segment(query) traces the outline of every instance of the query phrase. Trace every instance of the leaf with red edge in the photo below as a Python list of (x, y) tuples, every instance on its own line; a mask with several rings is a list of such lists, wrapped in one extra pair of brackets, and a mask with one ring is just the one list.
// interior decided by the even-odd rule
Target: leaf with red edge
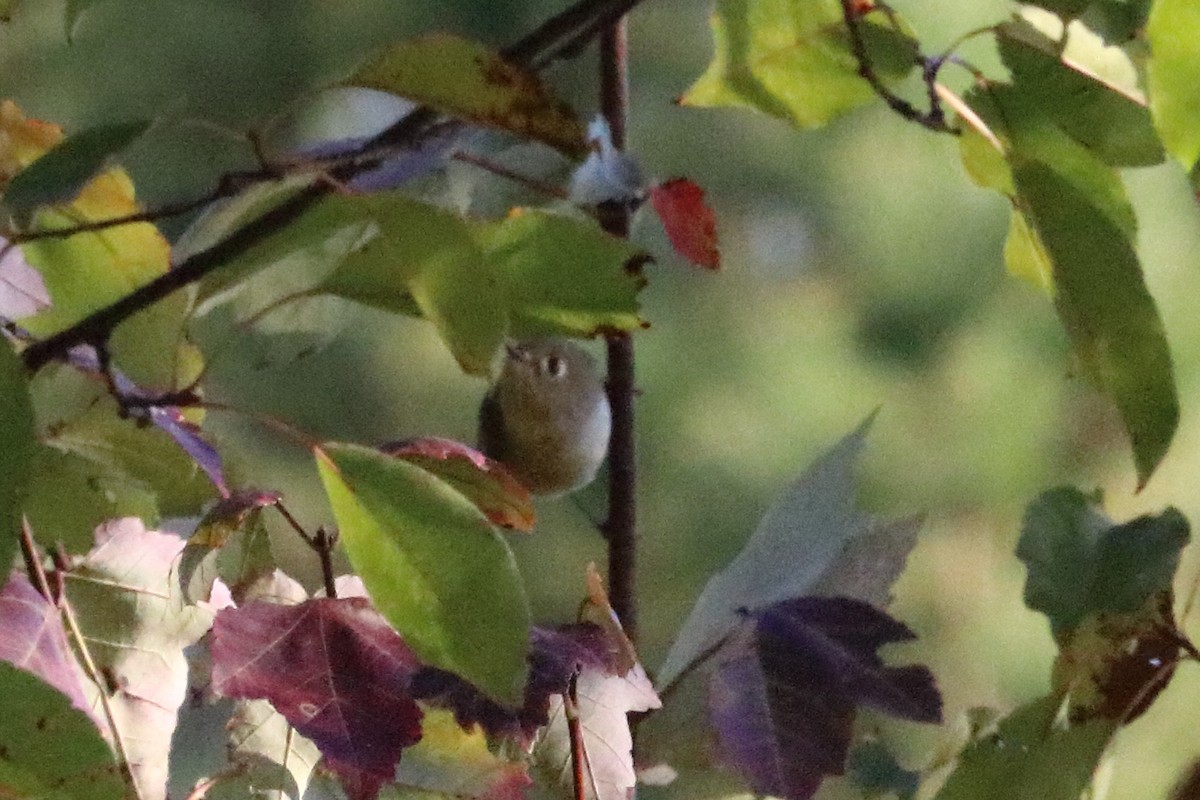
[(75, 708), (86, 713), (103, 729), (91, 705), (85, 697), (78, 670), (69, 646), (59, 610), (36, 590), (25, 576), (14, 572), (0, 594), (0, 659), (31, 673), (67, 696)]
[(528, 490), (509, 474), (503, 465), (468, 446), (453, 440), (436, 437), (422, 437), (383, 444), (379, 449), (386, 454), (408, 461), (435, 475), (452, 486), (474, 503), (492, 523), (510, 529), (527, 532), (532, 530), (536, 519), (536, 514)]
[(704, 192), (697, 184), (685, 178), (674, 178), (649, 189), (650, 202), (661, 221), (674, 249), (682, 256), (698, 266), (712, 270), (720, 269), (720, 256), (715, 216), (704, 200)]
[(245, 589), (258, 579), (270, 574), (274, 568), (268, 534), (261, 520), (262, 509), (279, 504), (280, 494), (273, 492), (248, 489), (238, 492), (218, 502), (203, 518), (187, 542), (181, 555), (178, 572), (180, 584), (185, 596), (194, 601), (207, 599), (218, 577), (229, 587), (235, 602), (243, 602)]
[(419, 663), (402, 639), (363, 598), (311, 600), (291, 607), (255, 602), (238, 609), (224, 609), (215, 620), (212, 639), (213, 687), (220, 694), (234, 698), (265, 698), (302, 734), (315, 742), (329, 765), (342, 778), (349, 795), (366, 797), (392, 778), (402, 750), (420, 740), (422, 713), (408, 692), (410, 680)]
[(748, 780), (754, 792), (796, 800), (812, 797), (826, 775), (841, 775), (845, 769), (857, 705), (867, 706), (891, 715), (920, 722), (941, 722), (941, 700), (930, 672), (923, 666), (885, 667), (875, 651), (883, 645), (915, 638), (907, 627), (866, 603), (843, 598), (805, 597), (782, 601), (748, 616), (724, 647), (710, 682), (710, 716), (726, 758)]

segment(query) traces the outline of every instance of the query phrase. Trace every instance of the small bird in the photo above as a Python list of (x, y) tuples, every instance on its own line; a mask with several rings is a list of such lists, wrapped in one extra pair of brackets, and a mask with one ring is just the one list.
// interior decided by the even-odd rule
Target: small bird
[(605, 388), (590, 354), (579, 346), (561, 339), (534, 339), (507, 345), (504, 363), (499, 376), (480, 406), (478, 444), (484, 454), (504, 464), (523, 485), (535, 494), (552, 495), (570, 492), (591, 482), (606, 455), (611, 429), (611, 412)]

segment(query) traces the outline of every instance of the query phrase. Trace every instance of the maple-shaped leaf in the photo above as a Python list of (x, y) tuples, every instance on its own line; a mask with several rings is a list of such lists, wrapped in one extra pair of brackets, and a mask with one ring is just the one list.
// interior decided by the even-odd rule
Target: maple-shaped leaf
[(212, 635), (213, 687), (217, 693), (234, 698), (265, 698), (302, 734), (315, 742), (329, 765), (339, 774), (352, 797), (370, 796), (370, 790), (391, 779), (402, 750), (420, 739), (422, 713), (409, 694), (409, 681), (419, 662), (400, 637), (364, 598), (310, 600), (290, 607), (255, 601), (236, 609), (224, 609), (217, 615)]
[[(628, 717), (629, 713), (650, 711), (661, 707), (661, 701), (641, 666), (636, 665), (622, 675), (607, 669), (584, 666), (575, 680), (574, 710), (582, 736), (584, 797), (590, 800), (629, 800), (637, 778), (633, 762), (632, 738)], [(535, 766), (560, 785), (568, 788), (574, 785), (574, 759), (569, 724), (572, 712), (568, 709), (569, 695), (559, 694), (550, 697), (549, 722), (532, 753)]]
[(89, 715), (101, 730), (105, 729), (84, 694), (80, 671), (69, 646), (59, 609), (38, 592), (24, 575), (13, 572), (0, 595), (0, 659), (31, 673), (63, 693), (75, 708)]
[(139, 519), (127, 518), (108, 523), (96, 529), (96, 546), (66, 573), (66, 597), (75, 613), (91, 658), (104, 680), (105, 686), (85, 685), (90, 697), (104, 691), (142, 799), (159, 800), (165, 796), (171, 738), (177, 723), (177, 713), (187, 694), (188, 666), (183, 650), (197, 642), (209, 629), (212, 619), (211, 611), (185, 603), (172, 570), (185, 543), (176, 535), (147, 529)]
[(473, 448), (452, 440), (435, 437), (423, 437), (380, 445), (379, 449), (385, 453), (412, 463), (441, 478), (473, 502), (496, 525), (520, 531), (532, 531), (537, 516), (529, 492), (499, 463)]
[(915, 539), (917, 519), (884, 524), (856, 508), (854, 469), (873, 415), (820, 458), (770, 507), (738, 556), (708, 582), (676, 638), (656, 678), (660, 687), (667, 686), (714, 650), (739, 623), (746, 611), (754, 612), (774, 603), (815, 593), (840, 595), (878, 602), (887, 598), (891, 583), (899, 573)]
[(720, 265), (720, 256), (715, 216), (704, 200), (704, 192), (697, 184), (685, 178), (675, 178), (651, 187), (649, 191), (649, 200), (659, 218), (672, 245), (679, 254), (698, 266), (712, 270), (718, 269)]
[(1087, 617), (1100, 612), (1131, 612), (1139, 609), (1154, 593), (1170, 589), (1179, 561), (1180, 551), (1190, 538), (1187, 520), (1173, 507), (1156, 516), (1143, 516), (1121, 525), (1112, 521), (1099, 509), (1097, 500), (1069, 487), (1047, 491), (1034, 500), (1027, 509), (1016, 554), (1029, 570), (1024, 593), (1027, 606), (1046, 615), (1057, 638), (1069, 633)]
[(268, 534), (261, 520), (262, 509), (278, 504), (280, 497), (277, 493), (254, 490), (242, 490), (220, 501), (206, 513), (188, 540), (181, 555), (178, 571), (180, 584), (186, 597), (194, 601), (208, 599), (215, 581), (219, 579), (229, 588), (235, 601), (243, 601), (246, 587), (274, 570)]
[(469, 729), (478, 723), (489, 735), (513, 738), (525, 747), (532, 742), (538, 729), (549, 722), (551, 698), (567, 691), (572, 678), (586, 668), (615, 673), (621, 654), (602, 629), (592, 624), (585, 623), (564, 626), (557, 629), (534, 628), (530, 633), (529, 670), (522, 707), (515, 709), (499, 704), (473, 686), (452, 673), (427, 667), (414, 676), (412, 687), (413, 696), (425, 702), (452, 710), (461, 727)]
[(710, 683), (710, 714), (723, 751), (729, 763), (741, 772), (755, 792), (796, 800), (813, 796), (825, 776), (844, 774), (856, 708), (863, 705), (897, 717), (924, 722), (941, 722), (941, 700), (930, 672), (923, 666), (886, 667), (875, 652), (884, 645), (915, 638), (907, 627), (866, 603), (850, 599), (805, 597), (781, 602), (747, 616), (734, 636), (724, 645)]

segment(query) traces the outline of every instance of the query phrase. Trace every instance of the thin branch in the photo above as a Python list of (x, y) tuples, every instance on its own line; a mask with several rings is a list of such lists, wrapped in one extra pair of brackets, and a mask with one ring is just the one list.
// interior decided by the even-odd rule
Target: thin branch
[[(608, 541), (608, 569), (610, 602), (629, 638), (636, 642), (637, 632), (636, 570), (637, 544), (637, 479), (634, 403), (636, 392), (633, 338), (626, 332), (610, 332), (607, 337), (607, 389), (612, 415), (612, 431), (609, 447), (609, 494), (608, 515), (601, 528)], [(602, 34), (600, 45), (600, 99), (602, 112), (609, 126), (614, 146), (621, 151), (627, 146), (628, 84), (627, 36), (625, 20), (621, 20)], [(630, 212), (628, 206), (611, 204), (600, 209), (603, 228), (615, 236), (628, 237), (630, 223)]]
[(840, 0), (844, 20), (850, 39), (851, 50), (858, 64), (858, 74), (869, 83), (875, 94), (885, 101), (887, 105), (906, 119), (915, 122), (932, 131), (956, 135), (960, 132), (947, 124), (941, 102), (935, 87), (938, 73), (945, 62), (945, 57), (926, 57), (918, 50), (915, 55), (916, 62), (922, 69), (922, 76), (930, 106), (928, 111), (923, 111), (890, 90), (876, 72), (872, 63), (860, 25), (860, 18), (866, 13), (877, 8), (891, 15), (890, 9), (880, 3), (872, 5), (864, 12), (856, 4), (854, 0)]
[[(72, 607), (64, 593), (60, 593), (58, 605), (80, 657), (88, 677), (96, 686), (106, 721), (111, 731), (120, 769), (135, 798), (142, 800), (143, 796), (141, 789), (132, 771), (131, 761), (116, 720), (107, 690), (107, 685), (93, 659)], [(68, 571), (68, 564), (65, 552), (60, 545), (52, 555), (56, 572), (60, 576)]]
[[(27, 370), (35, 371), (65, 354), (74, 345), (105, 340), (122, 321), (178, 290), (199, 280), (231, 261), (271, 234), (287, 226), (331, 190), (327, 183), (318, 183), (260, 216), (209, 249), (195, 254), (159, 278), (140, 287), (116, 302), (95, 312), (77, 323), (27, 348), (22, 355)], [(570, 53), (597, 34), (602, 24), (627, 12), (643, 0), (581, 0), (503, 51), (503, 55), (516, 63), (539, 66)], [(419, 107), (363, 145), (359, 153), (373, 153), (381, 147), (416, 147), (434, 130), (438, 130), (439, 113), (427, 107)], [(331, 171), (330, 176), (336, 183), (344, 184), (379, 165), (383, 158), (373, 156), (357, 160)]]
[(332, 561), (332, 551), (337, 539), (337, 534), (329, 532), (324, 526), (318, 527), (316, 534), (309, 534), (283, 503), (280, 499), (273, 506), (288, 524), (310, 548), (316, 552), (320, 561), (326, 595), (329, 598), (337, 598)]
[(567, 200), (569, 196), (568, 192), (558, 185), (548, 183), (519, 173), (495, 162), (465, 151), (457, 151), (451, 157), (455, 160), (474, 166), (498, 176), (512, 181), (541, 194), (561, 200)]
[(563, 696), (563, 709), (569, 738), (573, 783), (573, 800), (586, 800), (586, 788), (585, 777), (587, 757), (578, 710), (577, 693), (577, 673), (571, 677), (567, 691)]

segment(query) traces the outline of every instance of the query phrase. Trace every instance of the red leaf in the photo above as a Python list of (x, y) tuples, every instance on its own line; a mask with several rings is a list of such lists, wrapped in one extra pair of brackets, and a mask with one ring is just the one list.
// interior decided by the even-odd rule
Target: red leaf
[(212, 631), (213, 685), (217, 693), (236, 698), (265, 698), (303, 735), (315, 741), (330, 767), (343, 776), (358, 797), (370, 797), (371, 788), (391, 780), (403, 749), (420, 740), (422, 713), (409, 694), (409, 681), (419, 662), (399, 636), (363, 598), (311, 600), (293, 607), (254, 602), (238, 609), (225, 609), (218, 614)]
[(719, 270), (720, 258), (715, 216), (710, 208), (704, 202), (704, 191), (698, 186), (686, 178), (675, 178), (652, 187), (649, 192), (650, 200), (663, 225), (669, 239), (677, 252), (696, 265), (711, 270)]
[(384, 444), (378, 449), (387, 454), (414, 464), (444, 480), (473, 502), (494, 525), (521, 531), (532, 531), (536, 516), (528, 490), (509, 474), (503, 465), (471, 447), (453, 440), (435, 437), (423, 437)]

